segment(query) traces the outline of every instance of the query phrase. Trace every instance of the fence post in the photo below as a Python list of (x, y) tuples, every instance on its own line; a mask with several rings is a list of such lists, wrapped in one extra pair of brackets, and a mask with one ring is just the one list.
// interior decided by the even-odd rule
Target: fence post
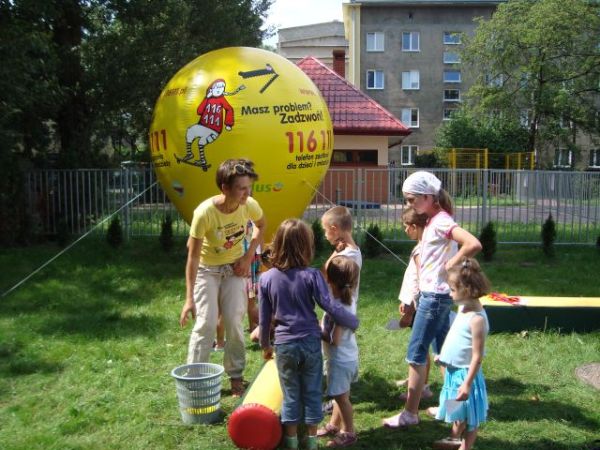
[(130, 166), (126, 164), (122, 164), (122, 168), (124, 176), (124, 201), (125, 206), (123, 210), (123, 235), (127, 241), (131, 236), (130, 209), (129, 201), (131, 200), (130, 195), (130, 189), (132, 189), (131, 182), (130, 170)]
[(482, 197), (482, 212), (481, 216), (482, 218), (482, 222), (481, 227), (485, 226), (487, 223), (487, 213), (488, 193), (489, 181), (488, 176), (489, 178), (489, 172), (487, 168), (483, 172), (483, 183), (482, 190), (483, 188)]
[(355, 198), (357, 199), (356, 206), (356, 221), (359, 226), (362, 226), (361, 221), (361, 213), (362, 191), (362, 186), (364, 182), (362, 178), (362, 171), (360, 167), (356, 169), (356, 192), (357, 194)]
[[(556, 225), (557, 234), (557, 238), (558, 240), (559, 219), (561, 206), (562, 184), (562, 172), (558, 170), (556, 178), (557, 189), (556, 192), (556, 217), (554, 218)], [(551, 205), (550, 207), (550, 212), (551, 210)]]

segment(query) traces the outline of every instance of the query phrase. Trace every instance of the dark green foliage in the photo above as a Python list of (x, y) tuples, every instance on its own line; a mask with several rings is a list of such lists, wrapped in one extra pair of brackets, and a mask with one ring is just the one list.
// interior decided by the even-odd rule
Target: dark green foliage
[(147, 158), (145, 139), (154, 104), (168, 80), (183, 66), (200, 55), (212, 50), (233, 46), (258, 47), (263, 39), (273, 34), (273, 27), (264, 27), (264, 21), (272, 0), (170, 0), (158, 1), (136, 0), (74, 0), (68, 1), (16, 0), (0, 2), (0, 42), (11, 45), (0, 45), (0, 91), (2, 95), (2, 112), (0, 116), (0, 152), (19, 152), (30, 160), (34, 155), (42, 164), (49, 163), (49, 151), (59, 149), (52, 156), (52, 163), (62, 167), (89, 167), (102, 161), (106, 142), (110, 142), (116, 154), (114, 160)]
[(123, 242), (123, 232), (119, 217), (115, 215), (112, 220), (107, 231), (107, 240), (108, 244), (114, 248), (119, 247)]
[(440, 167), (436, 154), (432, 152), (428, 153), (419, 154), (415, 156), (415, 166), (421, 168), (431, 168)]
[(162, 223), (161, 229), (161, 233), (159, 239), (162, 248), (165, 252), (169, 252), (173, 247), (174, 243), (173, 236), (172, 219), (169, 213), (165, 218)]
[(362, 248), (367, 258), (372, 258), (377, 257), (381, 253), (382, 249), (380, 242), (382, 242), (383, 238), (382, 234), (377, 224), (371, 224), (367, 229), (365, 235), (365, 239)]
[(322, 226), (320, 220), (316, 219), (318, 220), (313, 221), (312, 226), (311, 224), (314, 237), (315, 253), (318, 253), (324, 249), (324, 236), (325, 234)]
[(494, 228), (493, 222), (489, 221), (484, 227), (479, 237), (479, 239), (482, 245), (482, 256), (485, 261), (492, 261), (494, 255), (496, 251), (497, 245), (497, 239), (496, 232)]
[[(491, 154), (498, 154), (508, 152), (528, 152), (528, 134), (526, 129), (522, 127), (518, 121), (513, 118), (479, 116), (464, 110), (459, 110), (452, 116), (452, 120), (446, 122), (437, 129), (435, 143), (439, 149), (436, 155), (438, 163), (444, 160), (448, 148), (487, 148)], [(490, 167), (504, 168), (504, 156), (499, 157), (490, 157), (489, 163)]]
[(549, 257), (554, 256), (555, 252), (554, 246), (554, 242), (556, 238), (556, 225), (553, 219), (550, 213), (548, 217), (542, 227), (541, 235), (542, 241), (542, 249), (545, 255)]
[(599, 251), (600, 249), (600, 235), (599, 235), (596, 241), (596, 247)]
[(9, 246), (19, 243), (19, 238), (22, 234), (22, 226), (24, 222), (26, 207), (25, 191), (24, 187), (25, 183), (24, 171), (21, 169), (19, 158), (13, 153), (1, 147), (4, 140), (0, 129), (0, 247)]
[(70, 235), (69, 228), (65, 219), (60, 219), (57, 224), (56, 237), (58, 245), (62, 248), (66, 247), (70, 239)]

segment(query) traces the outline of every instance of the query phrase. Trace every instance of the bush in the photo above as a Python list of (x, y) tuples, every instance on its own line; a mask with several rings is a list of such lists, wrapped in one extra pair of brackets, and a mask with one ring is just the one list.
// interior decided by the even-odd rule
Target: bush
[(493, 222), (489, 221), (484, 227), (480, 235), (479, 239), (482, 245), (482, 253), (484, 261), (492, 261), (494, 253), (496, 252), (497, 246), (497, 239), (496, 232), (494, 228)]
[(596, 247), (599, 251), (600, 249), (600, 234), (597, 238), (596, 243)]
[(57, 224), (57, 233), (56, 237), (58, 245), (62, 248), (66, 247), (70, 239), (70, 235), (69, 228), (65, 219), (60, 219)]
[(551, 257), (555, 255), (554, 246), (554, 242), (556, 238), (556, 225), (550, 213), (548, 217), (542, 227), (541, 235), (542, 241), (542, 250), (546, 256)]
[(114, 248), (119, 247), (123, 242), (123, 233), (121, 224), (118, 216), (116, 214), (111, 221), (107, 231), (107, 240), (108, 244)]
[(162, 223), (160, 236), (159, 241), (162, 248), (165, 252), (169, 252), (173, 248), (174, 244), (173, 235), (172, 220), (170, 214), (167, 214), (165, 218)]
[(380, 243), (383, 239), (382, 234), (377, 224), (370, 224), (366, 231), (365, 239), (362, 247), (366, 256), (369, 258), (373, 258), (378, 256), (381, 253), (382, 247)]
[(314, 237), (314, 241), (315, 253), (318, 253), (324, 249), (324, 239), (325, 233), (323, 228), (319, 219), (312, 222), (312, 229)]
[(425, 153), (421, 154), (415, 156), (415, 167), (422, 168), (435, 168), (440, 166), (438, 163), (438, 158), (434, 152)]

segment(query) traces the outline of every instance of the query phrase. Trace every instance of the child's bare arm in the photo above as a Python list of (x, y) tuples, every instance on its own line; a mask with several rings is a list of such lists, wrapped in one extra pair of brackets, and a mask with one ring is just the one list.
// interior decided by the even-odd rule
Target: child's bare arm
[(459, 250), (446, 264), (445, 268), (448, 270), (459, 262), (464, 257), (472, 257), (480, 251), (481, 251), (482, 246), (477, 238), (467, 231), (458, 226), (453, 228), (451, 234), (451, 238), (459, 244)]

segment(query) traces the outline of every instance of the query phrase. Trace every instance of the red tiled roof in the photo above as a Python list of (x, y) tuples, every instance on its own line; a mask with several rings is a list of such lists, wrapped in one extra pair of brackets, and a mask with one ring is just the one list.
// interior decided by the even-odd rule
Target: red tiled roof
[(301, 60), (297, 64), (301, 70), (307, 74), (319, 89), (327, 104), (333, 124), (334, 133), (350, 135), (380, 135), (397, 136), (410, 134), (411, 130), (404, 125), (391, 113), (351, 84), (345, 79), (314, 57), (308, 56)]

